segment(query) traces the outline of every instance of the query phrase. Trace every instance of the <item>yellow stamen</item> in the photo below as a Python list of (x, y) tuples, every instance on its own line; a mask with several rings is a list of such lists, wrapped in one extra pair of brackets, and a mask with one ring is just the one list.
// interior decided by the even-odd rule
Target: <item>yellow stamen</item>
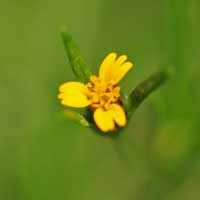
[(91, 75), (90, 80), (90, 82), (86, 85), (89, 91), (87, 94), (88, 99), (92, 102), (91, 103), (90, 106), (93, 108), (103, 107), (104, 109), (108, 110), (109, 103), (110, 104), (118, 101), (120, 97), (120, 87), (107, 84), (109, 85), (102, 85), (102, 81), (97, 77), (93, 75)]

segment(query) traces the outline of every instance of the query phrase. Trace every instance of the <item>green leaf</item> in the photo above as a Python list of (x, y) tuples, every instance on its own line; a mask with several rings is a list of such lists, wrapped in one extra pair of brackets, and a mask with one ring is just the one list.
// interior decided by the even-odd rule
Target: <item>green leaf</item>
[(64, 112), (64, 116), (73, 121), (85, 127), (89, 127), (90, 125), (90, 124), (84, 116), (79, 113), (69, 109), (65, 109)]
[(74, 41), (70, 33), (63, 27), (61, 30), (61, 34), (64, 45), (70, 62), (73, 72), (78, 80), (79, 81), (84, 82), (82, 83), (87, 83), (89, 79), (90, 75), (90, 71), (87, 64), (86, 63), (80, 54), (79, 50)]
[(174, 73), (174, 69), (172, 68), (168, 68), (156, 73), (144, 81), (139, 84), (131, 93), (130, 95), (122, 94), (122, 101), (125, 108), (128, 113), (129, 114), (133, 113), (137, 108), (146, 98), (148, 96), (160, 86), (168, 80)]

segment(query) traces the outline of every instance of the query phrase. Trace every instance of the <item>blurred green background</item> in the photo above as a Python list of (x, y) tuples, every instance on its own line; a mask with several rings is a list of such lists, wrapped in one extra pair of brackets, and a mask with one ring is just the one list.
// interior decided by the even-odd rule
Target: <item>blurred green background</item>
[[(80, 200), (176, 200), (200, 199), (200, 123), (198, 113), (200, 109), (199, 65), (200, 5), (200, 0), (73, 0), (28, 0), (0, 0), (0, 7), (0, 85), (1, 97), (0, 102), (1, 108), (0, 125), (0, 200), (7, 200)], [(130, 120), (128, 125), (121, 133), (119, 137), (107, 137), (98, 135), (91, 130), (79, 126), (66, 119), (62, 119), (60, 113), (63, 109), (56, 97), (59, 84), (74, 79), (59, 33), (59, 29), (63, 24), (67, 26), (78, 44), (92, 71), (96, 73), (103, 58), (111, 51), (115, 51), (121, 54), (127, 54), (135, 64), (134, 68), (120, 84), (127, 93), (140, 82), (159, 69), (170, 66), (176, 66), (176, 76), (148, 98), (139, 108)]]

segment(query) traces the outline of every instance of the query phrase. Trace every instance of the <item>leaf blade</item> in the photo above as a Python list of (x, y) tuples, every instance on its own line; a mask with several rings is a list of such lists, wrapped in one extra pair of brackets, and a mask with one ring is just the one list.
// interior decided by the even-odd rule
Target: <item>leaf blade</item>
[(90, 75), (91, 74), (89, 69), (88, 66), (83, 58), (80, 54), (79, 50), (71, 35), (64, 26), (61, 30), (61, 35), (63, 43), (69, 59), (71, 66), (72, 70), (78, 81), (80, 81), (84, 83), (87, 83), (89, 79)]

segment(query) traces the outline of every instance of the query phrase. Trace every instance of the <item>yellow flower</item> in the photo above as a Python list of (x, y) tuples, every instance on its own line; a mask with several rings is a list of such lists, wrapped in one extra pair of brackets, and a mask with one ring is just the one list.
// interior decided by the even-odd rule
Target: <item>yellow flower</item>
[(99, 129), (104, 132), (108, 132), (114, 130), (116, 125), (120, 127), (124, 127), (127, 122), (126, 115), (121, 103), (120, 96), (120, 87), (117, 85), (127, 72), (131, 69), (133, 65), (131, 62), (126, 62), (128, 56), (124, 55), (117, 57), (117, 53), (110, 53), (104, 60), (101, 65), (99, 71), (99, 76), (91, 75), (90, 80), (86, 85), (80, 82), (67, 82), (62, 84), (59, 88), (59, 92), (58, 98), (61, 99), (61, 104), (66, 106), (80, 108), (89, 106), (93, 113), (93, 117), (96, 124)]

